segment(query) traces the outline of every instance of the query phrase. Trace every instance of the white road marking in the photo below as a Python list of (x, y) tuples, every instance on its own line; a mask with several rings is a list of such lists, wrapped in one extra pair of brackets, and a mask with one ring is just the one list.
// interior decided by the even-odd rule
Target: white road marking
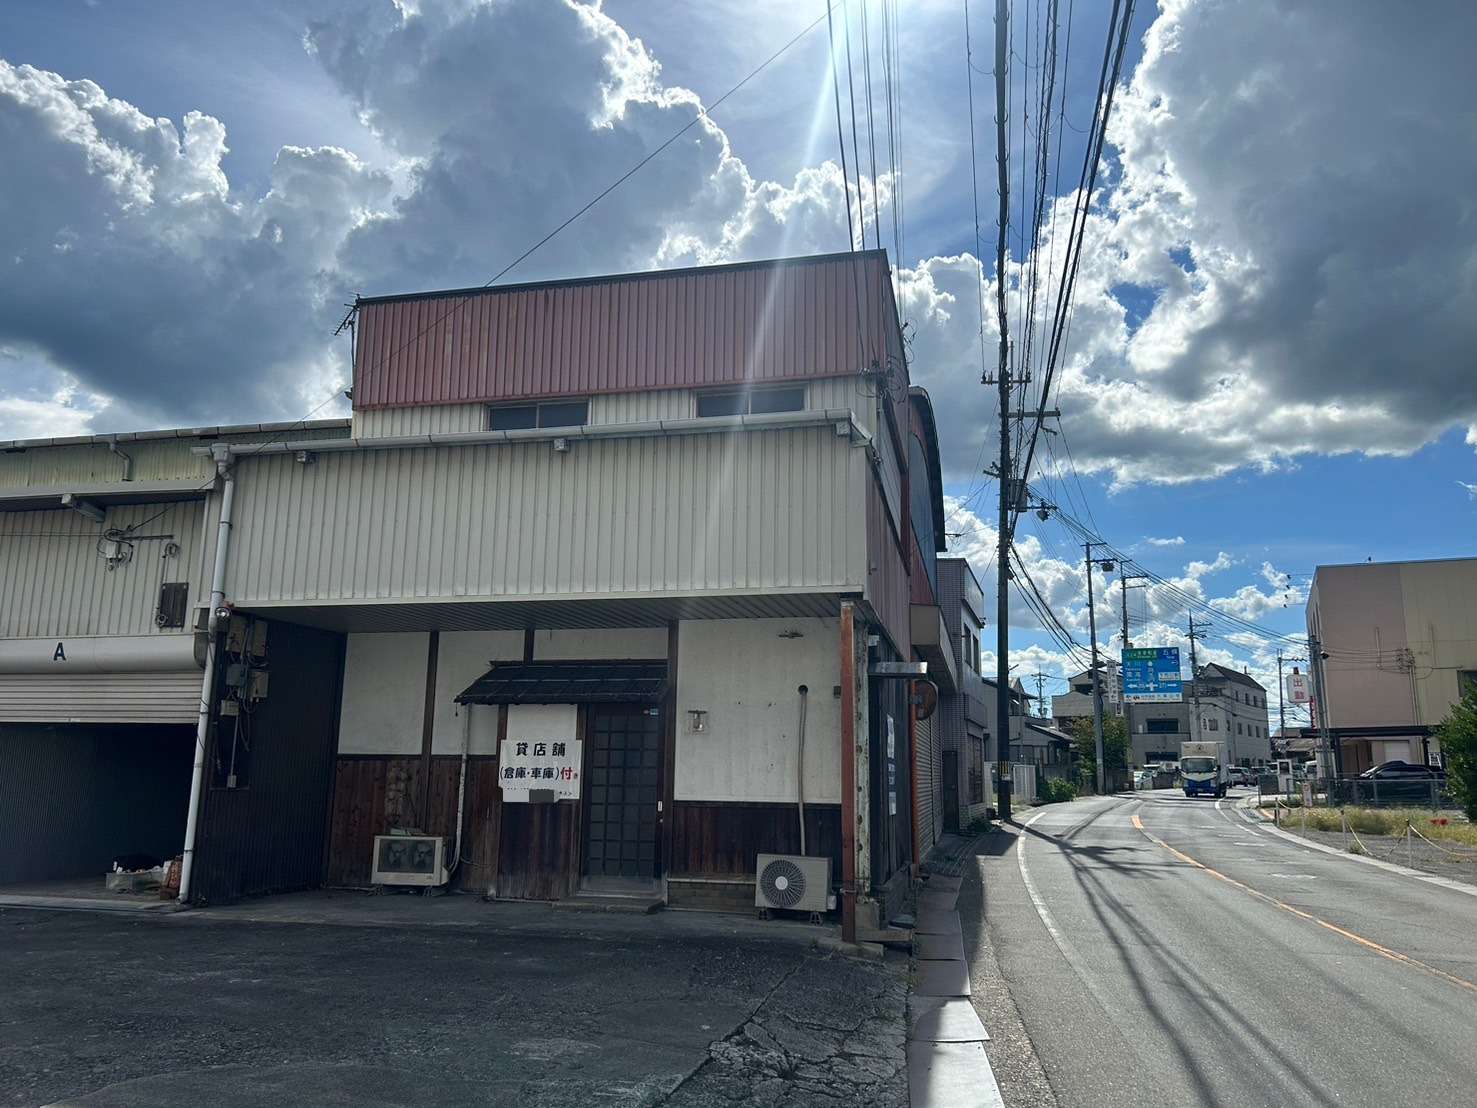
[(1464, 883), (1363, 855), (1358, 855), (1300, 837), (1271, 826), (1253, 824), (1252, 817), (1245, 814), (1245, 803), (1237, 803), (1241, 813), (1234, 819), (1217, 801), (1217, 807), (1228, 820), (1240, 819), (1252, 833), (1267, 836), (1275, 836), (1303, 848), (1317, 851), (1350, 861), (1372, 866), (1469, 896), (1477, 896), (1477, 886)]

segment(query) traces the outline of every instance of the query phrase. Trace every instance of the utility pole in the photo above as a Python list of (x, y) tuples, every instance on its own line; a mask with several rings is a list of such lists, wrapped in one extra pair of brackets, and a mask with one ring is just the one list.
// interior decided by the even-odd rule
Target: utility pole
[[(1103, 730), (1102, 693), (1096, 632), (1093, 575), (1092, 547), (1100, 544), (1092, 542), (1084, 543), (1090, 629), (1093, 724), (1096, 759), (1096, 789), (1099, 796), (1105, 793), (1104, 740)], [(1113, 562), (1105, 562), (1105, 568), (1112, 566)]]
[(1277, 656), (1278, 672), (1279, 706), (1279, 736), (1286, 750), (1287, 737), (1285, 732), (1286, 724), (1284, 696), (1285, 698), (1284, 687), (1283, 666), (1284, 658), (1280, 651)]
[[(1149, 580), (1148, 575), (1121, 573), (1120, 578), (1121, 610), (1122, 619), (1121, 632), (1121, 651), (1127, 651), (1132, 645), (1129, 636), (1129, 625), (1127, 599), (1128, 588), (1146, 588), (1148, 585), (1136, 584), (1132, 582)], [(1127, 698), (1126, 685), (1126, 667), (1120, 664), (1120, 701), (1127, 734), (1127, 746), (1126, 757), (1133, 764), (1133, 733), (1130, 703)]]
[(1048, 715), (1045, 709), (1045, 693), (1044, 688), (1046, 675), (1039, 671), (1034, 674), (1035, 683), (1037, 690), (1038, 715), (1044, 717)]
[[(1200, 709), (1198, 683), (1198, 668), (1196, 648), (1197, 630), (1192, 612), (1189, 617), (1189, 628), (1188, 633), (1190, 645), (1191, 667), (1191, 687), (1193, 716), (1190, 729), (1191, 741), (1198, 741), (1200, 737)], [(1201, 635), (1207, 628), (1203, 622), (1199, 630)]]
[(1328, 704), (1325, 667), (1323, 663), (1326, 657), (1319, 637), (1309, 636), (1309, 660), (1311, 668), (1310, 674), (1314, 679), (1316, 690), (1317, 721), (1319, 730), (1320, 749), (1323, 753), (1325, 762), (1332, 762), (1328, 767), (1335, 779), (1342, 777), (1342, 760), (1340, 747), (1333, 743), (1328, 716)]
[(1011, 382), (1009, 354), (1009, 330), (1005, 322), (1005, 282), (1004, 254), (1009, 215), (1009, 177), (1006, 140), (1007, 68), (1009, 47), (1008, 0), (997, 0), (995, 20), (995, 80), (999, 198), (997, 266), (997, 301), (1000, 324), (998, 366), (996, 380), (999, 404), (999, 452), (998, 475), (1000, 490), (997, 568), (997, 740), (998, 816), (1003, 821), (1011, 819), (1009, 652), (1009, 598), (1011, 533), (1010, 514), (1020, 499), (1012, 469), (1010, 423), (1011, 415)]

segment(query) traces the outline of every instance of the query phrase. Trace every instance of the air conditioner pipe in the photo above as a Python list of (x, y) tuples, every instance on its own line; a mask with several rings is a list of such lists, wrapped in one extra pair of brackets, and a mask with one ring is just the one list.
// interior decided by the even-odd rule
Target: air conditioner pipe
[(798, 686), (799, 700), (799, 712), (797, 746), (797, 805), (799, 821), (799, 833), (800, 855), (807, 855), (803, 780), (804, 768), (804, 746), (808, 691), (808, 687), (802, 684)]
[(448, 871), (448, 880), (455, 871), (461, 860), (465, 795), (471, 733), (471, 719), (473, 704), (463, 704), (463, 737), (459, 778), (455, 842), (455, 851), (451, 867)]
[(218, 443), (213, 449), (218, 476), (223, 480), (221, 510), (218, 525), (207, 625), (207, 644), (199, 707), (191, 787), (182, 859), (178, 899), (181, 905), (188, 903), (191, 890), (195, 845), (197, 837), (212, 706), (215, 695), (215, 674), (218, 649), (219, 614), (223, 603), (232, 524), (235, 484), (228, 446)]

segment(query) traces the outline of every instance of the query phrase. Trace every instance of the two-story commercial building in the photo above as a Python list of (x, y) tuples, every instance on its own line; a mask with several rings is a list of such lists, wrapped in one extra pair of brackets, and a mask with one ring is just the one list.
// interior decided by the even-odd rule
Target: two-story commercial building
[[(120, 638), (170, 639), (175, 707), (156, 720), (109, 709), (96, 725), (142, 724), (169, 740), (157, 789), (187, 793), (165, 827), (146, 844), (113, 832), (98, 839), (158, 851), (188, 820), (184, 897), (206, 902), (294, 887), (370, 884), (375, 836), (409, 828), (445, 839), (453, 886), (497, 897), (549, 898), (645, 890), (670, 904), (753, 903), (755, 856), (768, 852), (829, 858), (849, 935), (884, 921), (941, 818), (941, 778), (928, 724), (920, 741), (912, 675), (921, 659), (944, 691), (952, 684), (934, 560), (944, 536), (937, 442), (928, 396), (910, 385), (885, 254), (865, 253), (360, 300), (356, 311), (352, 423), (175, 434), (168, 477), (146, 478), (136, 455), (127, 482), (107, 440), (87, 442), (88, 480), (15, 478), (2, 495), (11, 532), (57, 533), (51, 552), (5, 563), (5, 588), (34, 598), (0, 647), (0, 673), (40, 706), (5, 708), (5, 777), (28, 773), (37, 751), (81, 774), (57, 729), (84, 725), (64, 708), (104, 683), (71, 676), (67, 690), (33, 653), (75, 634), (95, 642), (67, 649), (112, 681), (155, 656)], [(132, 748), (112, 734), (93, 738), (92, 791)], [(85, 596), (94, 608), (132, 605), (129, 621), (76, 615)], [(49, 460), (47, 444), (10, 444), (13, 453)], [(23, 666), (41, 667), (53, 685), (39, 691)], [(561, 765), (524, 763), (558, 746)], [(74, 567), (78, 578), (46, 577), (50, 565)], [(169, 627), (134, 626), (168, 609)]]
[[(1185, 684), (1182, 702), (1136, 704), (1130, 709), (1131, 729), (1130, 766), (1135, 769), (1166, 761), (1179, 761), (1181, 743), (1188, 741), (1214, 741), (1223, 743), (1226, 759), (1237, 765), (1260, 766), (1273, 757), (1266, 689), (1247, 673), (1214, 663), (1202, 665), (1195, 680)], [(1199, 705), (1198, 724), (1194, 715), (1196, 698)]]
[(1468, 685), (1477, 682), (1477, 557), (1436, 560), (1320, 566), (1315, 571), (1306, 610), (1307, 634), (1325, 656), (1313, 664), (1315, 722), (1327, 725), (1339, 772), (1351, 776), (1389, 759), (1423, 764), (1440, 762), (1439, 742), (1434, 733)]

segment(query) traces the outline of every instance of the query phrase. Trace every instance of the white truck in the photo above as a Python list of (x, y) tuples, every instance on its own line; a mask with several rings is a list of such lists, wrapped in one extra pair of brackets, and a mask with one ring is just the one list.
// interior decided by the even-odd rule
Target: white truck
[(1225, 796), (1229, 783), (1229, 770), (1222, 755), (1222, 744), (1218, 742), (1202, 741), (1183, 742), (1181, 746), (1180, 772), (1186, 797), (1202, 795), (1217, 797)]

